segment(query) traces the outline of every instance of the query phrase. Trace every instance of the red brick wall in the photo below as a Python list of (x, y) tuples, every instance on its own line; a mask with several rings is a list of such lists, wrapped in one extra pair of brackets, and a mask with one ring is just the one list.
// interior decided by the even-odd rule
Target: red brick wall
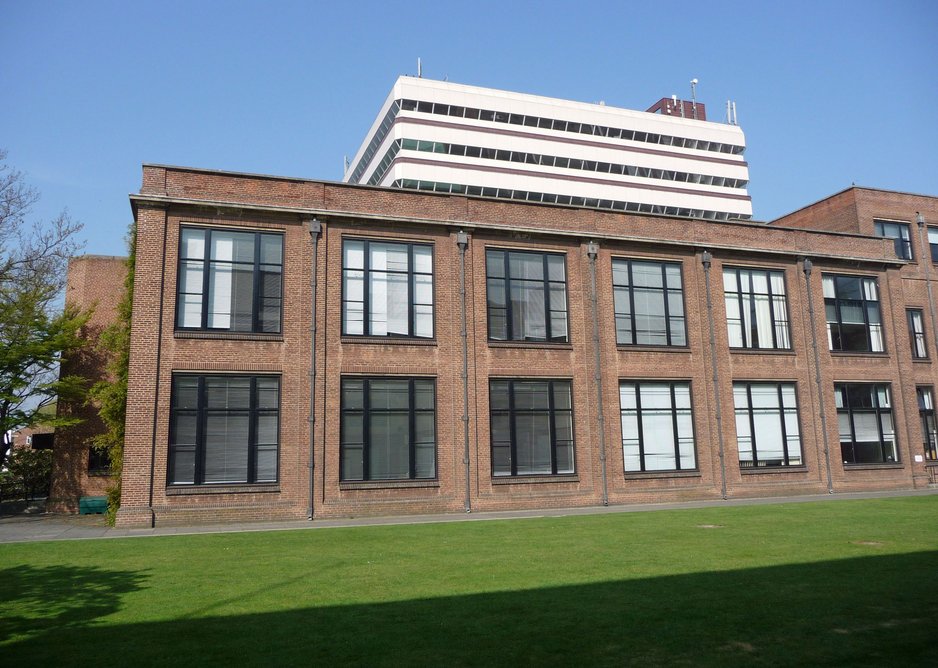
[[(470, 232), (467, 271), (470, 402), (470, 493), (473, 509), (542, 508), (601, 504), (602, 484), (587, 241), (600, 240), (597, 275), (608, 495), (611, 504), (720, 497), (721, 476), (702, 249), (712, 250), (711, 287), (728, 495), (769, 496), (827, 491), (827, 477), (818, 405), (824, 402), (834, 490), (905, 488), (928, 483), (926, 468), (913, 457), (921, 448), (914, 395), (915, 383), (938, 385), (932, 363), (911, 363), (904, 306), (923, 303), (922, 280), (907, 278), (908, 268), (895, 262), (890, 242), (853, 234), (676, 219), (313, 182), (146, 166), (142, 199), (138, 199), (138, 289), (135, 297), (122, 524), (159, 523), (305, 517), (308, 504), (311, 243), (301, 218), (315, 214), (323, 223), (318, 259), (314, 505), (316, 517), (462, 511), (466, 489), (463, 449), (458, 229)], [(269, 371), (282, 375), (280, 484), (237, 488), (175, 489), (166, 485), (170, 382), (172, 371)], [(185, 223), (282, 230), (285, 235), (283, 335), (278, 340), (175, 334), (173, 328), (179, 229)], [(437, 380), (437, 481), (401, 483), (339, 483), (339, 389), (343, 374), (430, 376)], [(433, 341), (368, 340), (341, 336), (341, 244), (344, 237), (390, 238), (434, 245), (435, 337)], [(490, 377), (546, 377), (570, 379), (573, 391), (577, 473), (573, 476), (493, 479), (490, 466), (488, 384)], [(569, 344), (500, 344), (487, 342), (484, 250), (488, 247), (547, 250), (566, 254)], [(624, 474), (618, 399), (619, 379), (677, 378), (691, 381), (699, 470), (690, 474)], [(610, 263), (613, 257), (650, 257), (682, 262), (689, 342), (685, 349), (616, 346)], [(737, 462), (732, 382), (741, 379), (796, 382), (805, 466), (790, 471), (741, 473)], [(722, 263), (780, 269), (785, 272), (793, 351), (759, 353), (730, 351), (727, 343), (722, 282)], [(895, 468), (847, 469), (841, 464), (832, 383), (851, 379), (892, 383), (901, 464)], [(885, 355), (836, 355), (827, 351), (821, 276), (824, 271), (858, 273), (879, 277), (888, 345)], [(804, 278), (798, 258), (807, 255), (816, 261), (811, 281), (821, 362), (822, 396), (816, 390)], [(145, 202), (168, 197), (212, 202), (206, 206), (170, 200), (162, 207)]]
[[(62, 375), (78, 375), (86, 379), (89, 385), (107, 378), (107, 354), (97, 346), (101, 332), (115, 320), (117, 306), (122, 297), (126, 272), (126, 258), (87, 255), (71, 259), (69, 264), (66, 292), (66, 302), (84, 309), (93, 308), (93, 314), (81, 333), (87, 344), (81, 351), (64, 361), (61, 371)], [(107, 474), (89, 475), (88, 467), (91, 439), (106, 430), (94, 406), (86, 403), (58, 402), (58, 416), (74, 416), (83, 420), (79, 425), (56, 429), (52, 481), (48, 508), (59, 511), (77, 511), (80, 496), (104, 496), (111, 479)]]

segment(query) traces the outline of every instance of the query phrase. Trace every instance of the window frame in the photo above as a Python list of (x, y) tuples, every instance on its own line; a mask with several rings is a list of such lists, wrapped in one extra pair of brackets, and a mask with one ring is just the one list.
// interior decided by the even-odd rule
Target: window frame
[[(639, 257), (613, 257), (611, 261), (611, 277), (613, 292), (613, 308), (616, 337), (616, 345), (621, 346), (661, 346), (675, 348), (688, 348), (687, 311), (684, 291), (683, 262)], [(666, 343), (638, 343), (637, 314), (635, 300), (634, 263), (660, 265), (662, 284), (660, 291), (663, 296), (665, 331)], [(627, 291), (631, 320), (630, 334), (632, 339), (632, 343), (620, 341), (618, 320), (626, 315), (616, 309), (616, 298), (617, 290)], [(682, 313), (678, 316), (672, 316), (668, 297), (675, 293), (680, 293)], [(680, 282), (680, 288), (669, 287), (667, 270), (669, 266), (677, 268)], [(675, 343), (672, 319), (681, 321), (684, 326), (683, 335), (684, 343)], [(625, 263), (629, 284), (625, 285), (616, 282), (616, 265)]]
[[(914, 261), (911, 238), (911, 228), (908, 222), (900, 221), (895, 221), (887, 219), (874, 219), (874, 235), (881, 238), (893, 240), (897, 258), (905, 260)], [(886, 226), (891, 226), (896, 228), (900, 236), (891, 236), (886, 233)], [(900, 247), (904, 249), (905, 253), (900, 253)], [(901, 236), (904, 230), (905, 237)]]
[[(922, 432), (924, 455), (926, 462), (938, 462), (938, 423), (936, 423), (936, 417), (934, 405), (934, 387), (929, 385), (918, 385), (916, 389), (916, 396)], [(923, 401), (927, 392), (928, 402)]]
[[(886, 354), (885, 324), (883, 317), (881, 294), (878, 278), (864, 275), (859, 275), (828, 273), (822, 273), (822, 295), (825, 278), (831, 278), (833, 282), (834, 297), (824, 295), (825, 317), (827, 327), (829, 348), (830, 352), (881, 354)], [(860, 301), (864, 319), (863, 324), (865, 328), (867, 348), (861, 350), (842, 348), (843, 336), (842, 329), (845, 324), (860, 324), (858, 323), (844, 323), (843, 316), (843, 303), (849, 301)], [(860, 300), (854, 300), (838, 296), (838, 279), (848, 279), (860, 281)], [(876, 294), (876, 300), (870, 300), (866, 298), (865, 281), (872, 281)], [(879, 315), (879, 323), (871, 323), (869, 317), (869, 304), (875, 304)], [(873, 325), (878, 325), (882, 349), (878, 350), (874, 349)], [(836, 324), (838, 328), (838, 340), (842, 343), (840, 348), (834, 348), (834, 334), (832, 326)], [(829, 319), (827, 313), (829, 306), (834, 306), (836, 317), (835, 322)]]
[[(693, 396), (693, 381), (682, 379), (620, 379), (618, 386), (619, 392), (620, 442), (623, 459), (623, 470), (625, 475), (645, 474), (699, 472), (699, 466)], [(667, 469), (648, 469), (645, 459), (645, 450), (644, 425), (642, 420), (641, 385), (667, 385), (669, 389), (672, 436), (674, 443), (675, 468)], [(625, 450), (626, 433), (622, 423), (627, 410), (622, 403), (623, 386), (634, 385), (635, 397), (635, 413), (639, 452), (639, 470), (627, 469)], [(691, 454), (693, 458), (693, 466), (689, 468), (682, 467), (681, 462), (680, 442), (681, 438), (678, 425), (679, 410), (676, 399), (676, 389), (678, 385), (686, 386), (688, 399), (687, 411), (691, 429)]]
[[(743, 342), (742, 346), (728, 345), (733, 350), (757, 350), (762, 351), (775, 350), (792, 351), (791, 321), (788, 304), (788, 294), (786, 272), (780, 269), (723, 265), (724, 287), (724, 299), (729, 300), (732, 295), (736, 297), (740, 315), (739, 322), (739, 331)], [(765, 275), (767, 291), (765, 294), (768, 299), (771, 334), (771, 346), (755, 345), (752, 331), (747, 331), (745, 325), (744, 308), (745, 302), (744, 297), (748, 297), (750, 321), (758, 333), (758, 321), (756, 307), (756, 295), (761, 293), (755, 293), (753, 273), (760, 273)], [(780, 296), (773, 293), (772, 282), (773, 274), (781, 278), (784, 292), (780, 295), (783, 299), (785, 320), (779, 320), (775, 311), (774, 297)], [(725, 277), (728, 271), (734, 273), (737, 289), (731, 293), (726, 291)], [(778, 329), (783, 323), (788, 345), (778, 345), (779, 333)], [(749, 273), (749, 292), (743, 292), (742, 273)], [(729, 318), (727, 308), (726, 315), (728, 330), (732, 325)], [(728, 332), (728, 340), (731, 339)]]
[[(341, 242), (341, 279), (340, 283), (341, 301), (341, 337), (373, 337), (383, 339), (412, 339), (424, 341), (436, 340), (436, 262), (435, 243), (423, 241), (403, 240), (395, 238), (376, 238), (349, 236), (343, 236)], [(400, 274), (405, 272), (376, 270), (370, 268), (371, 254), (369, 250), (371, 243), (407, 246), (408, 267), (406, 272), (408, 295), (407, 314), (408, 330), (406, 334), (395, 333), (379, 334), (372, 333), (371, 307), (371, 277), (373, 273)], [(429, 276), (431, 296), (430, 336), (416, 335), (417, 315), (415, 307), (416, 276)], [(346, 303), (361, 303), (363, 316), (362, 325), (362, 333), (349, 333), (346, 309)], [(346, 267), (346, 245), (350, 242), (363, 244), (363, 267), (359, 269), (350, 269)], [(362, 272), (362, 301), (349, 300), (347, 293), (347, 273), (350, 271)], [(416, 272), (414, 249), (419, 247), (428, 249), (430, 253), (431, 272)]]
[[(342, 375), (340, 379), (339, 467), (339, 483), (379, 482), (391, 484), (418, 481), (429, 482), (439, 480), (439, 426), (437, 420), (437, 385), (435, 377), (371, 376)], [(406, 381), (408, 385), (408, 430), (409, 436), (407, 445), (408, 459), (408, 478), (371, 477), (369, 467), (371, 452), (371, 416), (376, 413), (399, 412), (403, 409), (390, 410), (371, 409), (369, 388), (372, 381)], [(433, 476), (417, 477), (416, 472), (417, 459), (416, 454), (416, 417), (418, 413), (424, 414), (431, 413), (433, 418)], [(346, 447), (346, 415), (361, 414), (362, 440), (362, 478), (346, 478), (344, 451)], [(362, 382), (362, 408), (348, 408), (345, 403), (345, 386), (346, 382)], [(417, 409), (415, 401), (416, 382), (428, 382), (432, 391), (433, 409)]]
[[(282, 376), (277, 374), (246, 374), (174, 372), (171, 377), (170, 409), (169, 414), (169, 440), (166, 467), (166, 487), (179, 488), (236, 486), (277, 485), (280, 481), (279, 475), (282, 438)], [(206, 459), (206, 424), (209, 414), (229, 412), (248, 413), (247, 481), (237, 481), (205, 482)], [(211, 378), (250, 379), (249, 409), (220, 409), (208, 407), (206, 381)], [(191, 447), (175, 445), (177, 428), (176, 418), (179, 412), (195, 414), (195, 443), (191, 448), (194, 453), (193, 482), (177, 482), (173, 480), (175, 457), (180, 450), (187, 450)], [(275, 413), (277, 420), (275, 475), (273, 480), (257, 481), (258, 423), (260, 415)], [(177, 408), (176, 403), (177, 391), (176, 380), (182, 378), (196, 378), (198, 382), (196, 408)], [(277, 409), (258, 407), (257, 379), (272, 379), (277, 381)]]
[[(926, 230), (930, 254), (931, 263), (938, 265), (938, 227), (928, 226)], [(935, 239), (933, 242), (933, 235)]]
[[(273, 336), (282, 335), (283, 328), (285, 292), (284, 288), (285, 244), (285, 232), (277, 230), (266, 230), (182, 224), (179, 228), (177, 251), (177, 267), (175, 297), (174, 330), (180, 332), (229, 333), (239, 335), (262, 335)], [(230, 326), (226, 328), (208, 326), (211, 276), (212, 263), (239, 264), (233, 261), (211, 260), (212, 235), (215, 233), (254, 234), (254, 253), (252, 275), (252, 325), (250, 330), (237, 330)], [(260, 291), (261, 273), (260, 266), (279, 266), (280, 286), (278, 320), (278, 327), (273, 331), (264, 331), (260, 326), (261, 302), (263, 298)], [(197, 294), (192, 292), (182, 292), (185, 263), (202, 262), (202, 281), (201, 292), (200, 323), (198, 327), (180, 325), (180, 317), (184, 311), (182, 295)], [(204, 251), (202, 259), (183, 258), (183, 234), (192, 230), (203, 232)], [(280, 242), (280, 263), (261, 262), (261, 240), (263, 236), (278, 237)], [(231, 317), (232, 322), (235, 317), (233, 313)]]
[[(488, 342), (552, 343), (569, 344), (571, 339), (570, 332), (567, 258), (566, 253), (561, 252), (495, 247), (486, 247), (484, 255), (485, 267), (487, 335)], [(541, 256), (543, 277), (539, 280), (543, 290), (545, 338), (536, 337), (514, 338), (513, 330), (514, 320), (517, 314), (513, 313), (512, 298), (512, 281), (522, 281), (534, 283), (539, 279), (512, 278), (510, 271), (512, 254), (535, 256)], [(505, 338), (497, 338), (493, 336), (492, 309), (504, 310)], [(505, 307), (492, 306), (490, 281), (502, 281), (505, 300)], [(550, 307), (551, 287), (559, 284), (563, 286), (564, 310), (560, 311)], [(563, 281), (550, 280), (549, 257), (561, 258), (563, 272)], [(489, 258), (491, 253), (501, 253), (503, 276), (492, 276)], [(552, 313), (564, 313), (564, 332), (562, 336), (554, 335), (552, 329)]]
[[(858, 466), (888, 466), (902, 463), (899, 456), (897, 428), (893, 407), (891, 383), (873, 382), (834, 382), (835, 406), (840, 392), (844, 406), (837, 406), (839, 440), (841, 447), (841, 459), (845, 467)], [(857, 431), (854, 416), (858, 414), (871, 414), (875, 416), (879, 440), (880, 453), (883, 461), (865, 462), (856, 462)], [(860, 407), (854, 408), (848, 405), (849, 388), (859, 386), (870, 388), (874, 405), (868, 408)], [(845, 455), (844, 444), (840, 432), (840, 418), (841, 414), (847, 414), (850, 419), (851, 439), (849, 443), (854, 452), (853, 461), (848, 461)], [(891, 461), (887, 452), (887, 444), (881, 416), (885, 413), (889, 413), (893, 436), (891, 446), (893, 457)], [(879, 392), (881, 388), (885, 389), (889, 404), (886, 408), (881, 407)]]
[[(792, 381), (753, 381), (744, 380), (733, 382), (734, 400), (734, 413), (738, 422), (741, 412), (748, 417), (751, 453), (752, 457), (744, 466), (744, 459), (739, 459), (740, 470), (779, 469), (805, 466), (804, 446), (801, 436), (801, 428), (800, 409), (798, 400), (797, 383)], [(760, 464), (759, 449), (755, 420), (756, 410), (767, 411), (771, 410), (773, 415), (777, 415), (783, 454), (781, 463), (769, 464)], [(785, 406), (783, 390), (787, 386), (791, 388), (795, 404), (793, 410), (797, 431), (797, 440), (799, 448), (798, 462), (792, 463), (790, 450), (789, 435), (785, 419), (786, 414), (792, 414), (792, 409)], [(776, 390), (777, 404), (771, 408), (763, 407), (758, 409), (753, 406), (752, 390), (754, 386), (771, 387)], [(745, 386), (747, 405), (740, 407), (736, 402), (736, 389), (740, 386)], [(737, 452), (743, 448), (739, 438), (739, 430), (737, 427)]]
[[(910, 348), (912, 358), (918, 360), (925, 360), (929, 359), (929, 355), (924, 323), (924, 311), (920, 308), (906, 308), (908, 330), (910, 339)], [(918, 323), (915, 322), (917, 315)]]
[[(493, 480), (497, 480), (551, 476), (573, 476), (577, 475), (576, 454), (576, 427), (574, 417), (573, 379), (555, 378), (489, 378), (489, 401), (490, 473)], [(549, 420), (551, 472), (518, 473), (518, 437), (517, 418), (520, 413), (544, 413), (544, 409), (516, 409), (515, 383), (547, 383), (548, 407), (546, 411)], [(495, 444), (493, 436), (495, 432), (494, 424), (496, 415), (508, 415), (510, 472), (501, 474), (496, 473)], [(557, 418), (558, 414), (569, 414), (571, 450), (571, 471), (558, 472), (558, 459)], [(508, 408), (494, 409), (492, 403), (493, 385), (497, 383), (508, 383)], [(569, 394), (570, 408), (556, 408), (555, 389), (556, 384), (565, 385)]]

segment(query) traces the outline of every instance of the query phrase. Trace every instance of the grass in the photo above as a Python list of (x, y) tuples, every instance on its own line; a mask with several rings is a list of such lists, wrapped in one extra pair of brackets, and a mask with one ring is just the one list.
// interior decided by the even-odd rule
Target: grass
[(930, 665), (938, 622), (938, 496), (753, 506), (520, 520), (0, 545), (0, 660), (7, 666), (127, 665), (467, 665)]

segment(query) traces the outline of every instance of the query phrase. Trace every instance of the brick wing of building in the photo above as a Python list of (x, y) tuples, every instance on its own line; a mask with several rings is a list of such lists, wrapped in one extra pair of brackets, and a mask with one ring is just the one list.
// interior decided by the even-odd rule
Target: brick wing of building
[[(829, 224), (824, 209), (773, 225), (702, 220), (146, 164), (141, 192), (131, 196), (138, 236), (122, 506), (117, 522), (125, 526), (191, 522), (541, 508), (925, 487), (935, 481), (934, 419), (935, 349), (931, 262), (906, 200), (885, 207), (880, 226)], [(929, 220), (938, 221), (934, 197), (914, 204)]]

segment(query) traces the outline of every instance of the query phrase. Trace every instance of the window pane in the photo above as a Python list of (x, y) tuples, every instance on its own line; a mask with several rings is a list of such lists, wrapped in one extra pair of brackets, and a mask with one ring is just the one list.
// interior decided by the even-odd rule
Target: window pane
[(190, 259), (205, 259), (205, 230), (183, 228), (181, 234), (181, 238), (180, 257)]
[(370, 417), (369, 468), (369, 479), (405, 479), (410, 477), (408, 444), (410, 443), (409, 418), (406, 413), (372, 413)]
[(206, 418), (204, 479), (205, 483), (236, 483), (247, 482), (249, 419), (247, 414), (210, 414)]

